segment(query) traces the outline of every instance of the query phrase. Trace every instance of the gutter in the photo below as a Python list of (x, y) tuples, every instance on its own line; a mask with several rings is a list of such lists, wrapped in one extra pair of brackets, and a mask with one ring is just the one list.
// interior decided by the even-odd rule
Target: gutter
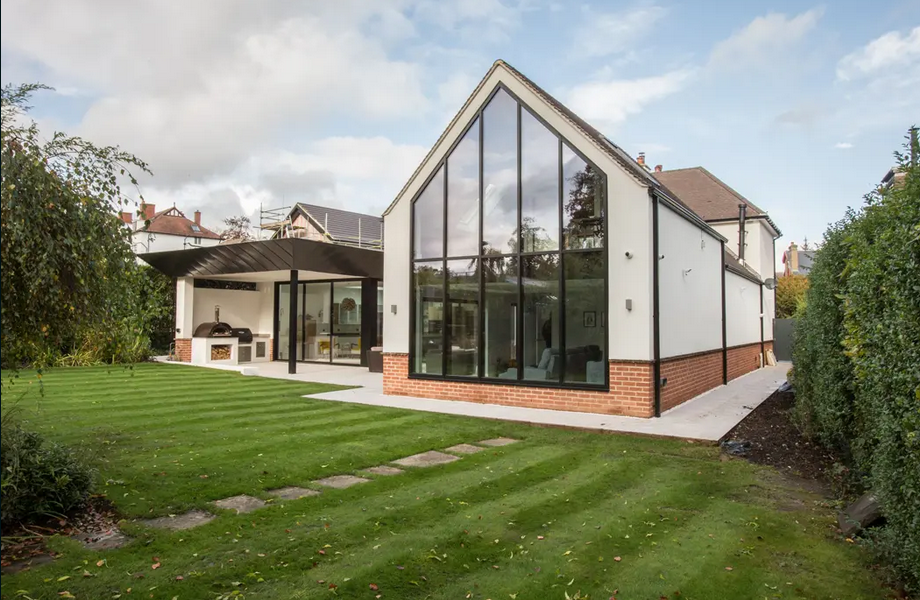
[(660, 317), (659, 286), (659, 221), (658, 217), (659, 205), (659, 196), (650, 189), (650, 193), (652, 204), (652, 248), (653, 260), (652, 264), (653, 278), (653, 297), (652, 302), (653, 324), (653, 370), (654, 392), (654, 417), (661, 417), (661, 367), (660, 344)]

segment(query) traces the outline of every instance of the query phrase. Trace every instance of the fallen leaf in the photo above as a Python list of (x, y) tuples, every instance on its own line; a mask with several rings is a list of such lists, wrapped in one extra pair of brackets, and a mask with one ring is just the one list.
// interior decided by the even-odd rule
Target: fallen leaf
[(726, 566), (725, 569), (727, 571), (733, 571), (733, 567), (729, 566)]
[(372, 583), (370, 585), (369, 583), (369, 588), (373, 591), (378, 591), (379, 589), (379, 588), (376, 584)]
[(97, 567), (101, 567), (105, 564), (105, 560), (103, 559), (98, 561), (97, 560), (96, 565)]
[(179, 575), (175, 577), (176, 582), (177, 581), (181, 581), (185, 579), (184, 578), (182, 575)]
[(62, 582), (67, 580), (71, 577), (69, 576), (62, 576), (57, 579), (57, 582)]
[(614, 559), (615, 562), (619, 562), (623, 559), (619, 556), (615, 556)]
[(151, 569), (155, 570), (161, 567), (161, 563), (158, 562), (151, 565)]

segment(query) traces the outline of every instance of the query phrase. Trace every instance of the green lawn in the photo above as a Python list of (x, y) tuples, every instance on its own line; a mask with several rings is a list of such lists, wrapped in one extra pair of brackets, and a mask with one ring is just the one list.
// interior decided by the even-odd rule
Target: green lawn
[[(50, 546), (64, 554), (54, 563), (2, 579), (2, 598), (57, 598), (66, 590), (79, 599), (132, 598), (374, 598), (609, 599), (642, 599), (879, 598), (885, 594), (867, 570), (862, 550), (835, 537), (833, 513), (810, 494), (784, 482), (775, 472), (740, 461), (720, 461), (718, 449), (685, 442), (588, 433), (304, 399), (301, 395), (327, 390), (328, 386), (246, 377), (229, 372), (170, 365), (142, 365), (131, 371), (120, 368), (57, 369), (45, 375), (43, 397), (27, 373), (4, 392), (4, 405), (28, 388), (20, 404), (23, 416), (53, 439), (93, 451), (100, 470), (99, 486), (126, 517), (122, 527), (135, 541), (120, 550), (91, 553), (70, 539), (53, 539)], [(264, 490), (286, 485), (310, 486), (311, 479), (354, 472), (416, 453), (499, 436), (518, 438), (520, 443), (477, 453), (450, 464), (412, 471), (342, 490), (325, 489), (320, 496), (278, 503), (239, 516), (209, 507), (208, 501), (243, 493), (268, 498)], [(182, 532), (157, 531), (132, 522), (136, 518), (173, 514), (196, 506), (220, 514), (209, 524)]]

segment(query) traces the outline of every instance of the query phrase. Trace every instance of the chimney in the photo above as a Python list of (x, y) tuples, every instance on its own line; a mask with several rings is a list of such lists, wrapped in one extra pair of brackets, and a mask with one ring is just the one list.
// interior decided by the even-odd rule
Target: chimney
[(744, 203), (739, 203), (739, 244), (738, 257), (740, 263), (744, 265), (746, 240), (746, 215), (747, 205)]
[(198, 209), (194, 213), (194, 222), (195, 224), (200, 226), (201, 213)]
[(663, 165), (659, 164), (654, 167), (654, 172), (657, 173), (661, 173), (663, 169)]
[(133, 220), (132, 212), (124, 211), (119, 213), (120, 219), (126, 224), (131, 224)]
[(144, 214), (145, 220), (149, 220), (152, 219), (155, 213), (155, 204), (150, 204), (144, 203), (140, 206)]
[(645, 167), (645, 153), (643, 152), (639, 152), (636, 160), (639, 165)]
[(799, 267), (798, 246), (793, 241), (790, 245), (790, 268), (792, 273), (794, 274), (799, 271)]

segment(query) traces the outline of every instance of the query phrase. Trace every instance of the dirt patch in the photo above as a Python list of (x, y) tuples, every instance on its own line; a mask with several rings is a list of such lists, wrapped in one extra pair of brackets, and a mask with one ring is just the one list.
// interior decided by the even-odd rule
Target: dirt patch
[[(822, 487), (833, 483), (832, 468), (836, 458), (820, 445), (805, 438), (792, 421), (792, 412), (795, 401), (794, 391), (778, 391), (773, 394), (737, 425), (722, 440), (722, 449), (752, 462), (775, 467), (783, 474), (797, 479), (800, 484), (804, 482), (816, 482)], [(813, 490), (818, 486), (805, 484)]]

